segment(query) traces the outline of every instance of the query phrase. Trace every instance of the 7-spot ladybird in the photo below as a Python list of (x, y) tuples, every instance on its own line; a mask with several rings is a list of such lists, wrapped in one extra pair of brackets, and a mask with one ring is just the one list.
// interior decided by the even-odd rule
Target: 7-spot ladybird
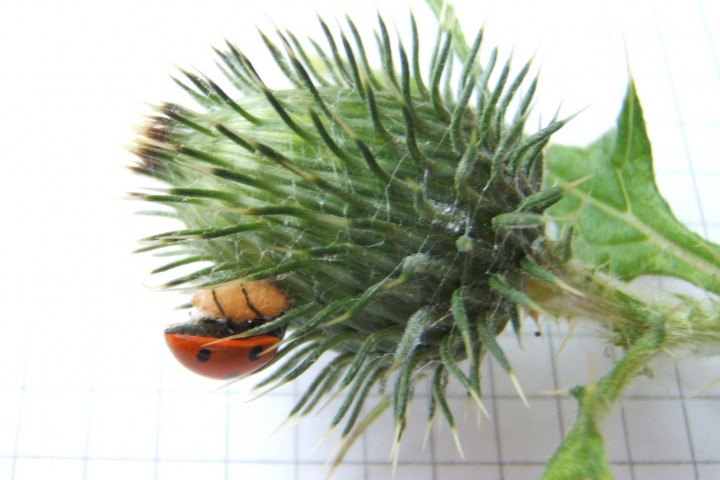
[(200, 375), (217, 379), (227, 379), (251, 373), (264, 365), (273, 358), (276, 350), (269, 350), (283, 338), (284, 328), (269, 333), (242, 338), (219, 340), (248, 330), (276, 317), (285, 311), (290, 305), (289, 298), (275, 286), (265, 282), (251, 282), (243, 284), (235, 283), (223, 285), (212, 289), (203, 290), (193, 297), (192, 303), (202, 315), (200, 319), (169, 327), (165, 331), (166, 342), (176, 359), (188, 369)]

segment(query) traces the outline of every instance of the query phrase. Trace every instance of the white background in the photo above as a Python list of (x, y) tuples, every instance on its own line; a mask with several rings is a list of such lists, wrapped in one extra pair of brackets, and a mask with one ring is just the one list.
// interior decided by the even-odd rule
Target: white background
[[(375, 28), (375, 8), (364, 1), (215, 1), (125, 0), (121, 2), (5, 0), (0, 6), (0, 290), (2, 309), (0, 360), (0, 479), (246, 479), (324, 479), (335, 436), (316, 447), (333, 412), (277, 429), (303, 385), (296, 385), (246, 404), (247, 383), (217, 391), (218, 384), (192, 375), (173, 362), (162, 343), (162, 326), (185, 319), (175, 307), (188, 299), (181, 292), (159, 293), (150, 288), (156, 281), (147, 274), (159, 261), (133, 254), (137, 239), (167, 229), (165, 222), (132, 214), (145, 206), (124, 199), (126, 193), (149, 184), (122, 168), (135, 162), (127, 149), (151, 104), (183, 97), (168, 76), (179, 66), (214, 73), (212, 46), (221, 47), (225, 37), (238, 44), (262, 68), (264, 53), (254, 27), (286, 26), (297, 34), (322, 38), (314, 16), (319, 12), (334, 26), (347, 11), (365, 33)], [(720, 241), (718, 202), (720, 134), (720, 2), (712, 0), (474, 1), (456, 1), (468, 34), (486, 24), (488, 43), (501, 46), (501, 59), (513, 52), (518, 64), (533, 55), (541, 73), (536, 118), (582, 113), (556, 137), (558, 141), (583, 145), (613, 125), (630, 71), (635, 75), (654, 147), (658, 182), (679, 217), (701, 234)], [(513, 338), (503, 338), (532, 405), (526, 410), (496, 366), (488, 362), (486, 380), (490, 418), (477, 428), (475, 414), (461, 394), (451, 399), (461, 420), (465, 459), (458, 457), (446, 428), (436, 431), (422, 449), (425, 421), (423, 399), (418, 401), (397, 470), (397, 479), (534, 479), (573, 421), (573, 402), (554, 393), (603, 374), (615, 354), (599, 339), (579, 334), (560, 354), (555, 325), (543, 325), (544, 338), (527, 337), (521, 351)], [(720, 478), (720, 388), (703, 386), (717, 379), (720, 361), (665, 358), (656, 364), (654, 379), (639, 379), (608, 423), (609, 449), (618, 479)], [(393, 429), (386, 418), (361, 440), (335, 478), (347, 480), (391, 478), (387, 461)], [(409, 7), (417, 13), (428, 50), (434, 37), (432, 16), (422, 2), (379, 2), (377, 6), (393, 29), (406, 33)]]

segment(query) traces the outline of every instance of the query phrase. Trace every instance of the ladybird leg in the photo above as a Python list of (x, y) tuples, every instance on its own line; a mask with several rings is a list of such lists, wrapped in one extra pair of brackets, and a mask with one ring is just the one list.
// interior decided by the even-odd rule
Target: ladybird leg
[(268, 335), (271, 335), (276, 337), (282, 340), (284, 337), (287, 327), (287, 325), (284, 325), (268, 333)]
[[(221, 314), (222, 318), (225, 319), (227, 318), (227, 315), (217, 297), (216, 290), (212, 289), (211, 293), (212, 293), (213, 300)], [(247, 299), (247, 294), (245, 294), (245, 295)], [(245, 290), (243, 287), (243, 291)]]
[(247, 291), (244, 286), (241, 287), (245, 298), (247, 306), (253, 311), (257, 317), (255, 320), (262, 322), (263, 322), (267, 321), (263, 313), (258, 310), (253, 304), (250, 299), (248, 294)]

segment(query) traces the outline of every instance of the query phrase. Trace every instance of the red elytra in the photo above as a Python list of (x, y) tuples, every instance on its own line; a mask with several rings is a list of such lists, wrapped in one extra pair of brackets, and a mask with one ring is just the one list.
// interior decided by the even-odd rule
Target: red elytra
[(237, 332), (232, 331), (225, 320), (206, 320), (204, 324), (183, 324), (168, 328), (165, 332), (165, 339), (172, 353), (179, 362), (193, 372), (203, 376), (215, 379), (227, 379), (249, 374), (263, 366), (274, 357), (276, 350), (271, 348), (281, 340), (282, 336), (281, 332), (254, 336), (217, 342), (217, 340)]

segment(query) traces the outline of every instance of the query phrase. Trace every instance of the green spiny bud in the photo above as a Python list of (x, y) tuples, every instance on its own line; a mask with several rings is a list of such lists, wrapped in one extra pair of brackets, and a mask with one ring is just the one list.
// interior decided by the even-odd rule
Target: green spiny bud
[[(438, 410), (452, 427), (455, 421), (444, 397), (449, 377), (454, 377), (480, 402), (479, 364), (489, 351), (511, 375), (510, 365), (495, 339), (510, 320), (516, 326), (518, 304), (532, 309), (533, 303), (514, 289), (512, 280), (520, 276), (524, 259), (538, 255), (544, 229), (542, 212), (562, 196), (559, 190), (542, 191), (543, 148), (562, 122), (554, 122), (533, 135), (524, 134), (524, 124), (537, 82), (526, 82), (529, 64), (512, 77), (509, 63), (497, 68), (496, 50), (485, 67), (478, 62), (482, 31), (464, 57), (453, 55), (453, 34), (440, 31), (427, 78), (418, 71), (418, 36), (414, 23), (411, 56), (401, 43), (395, 49), (381, 19), (377, 39), (383, 68), (372, 69), (355, 26), (335, 37), (321, 20), (328, 47), (316, 47), (315, 61), (291, 33), (278, 33), (278, 45), (263, 35), (266, 46), (292, 87), (278, 90), (267, 85), (246, 55), (230, 43), (219, 55), (221, 69), (236, 91), (230, 94), (209, 78), (186, 71), (178, 82), (200, 105), (192, 109), (173, 104), (160, 105), (135, 150), (141, 161), (135, 170), (168, 184), (165, 192), (139, 195), (144, 199), (165, 205), (186, 227), (147, 238), (148, 248), (168, 250), (181, 257), (158, 271), (199, 264), (195, 271), (172, 280), (168, 285), (207, 286), (229, 281), (270, 280), (291, 296), (294, 308), (253, 332), (290, 327), (274, 361), (275, 371), (263, 384), (284, 383), (296, 378), (328, 351), (336, 359), (318, 375), (291, 414), (300, 416), (311, 410), (322, 396), (342, 391), (345, 396), (331, 427), (344, 423), (343, 435), (352, 439), (380, 410), (392, 407), (399, 442), (416, 380), (432, 376), (431, 416)], [(363, 420), (359, 413), (371, 388), (392, 378), (395, 382)]]

